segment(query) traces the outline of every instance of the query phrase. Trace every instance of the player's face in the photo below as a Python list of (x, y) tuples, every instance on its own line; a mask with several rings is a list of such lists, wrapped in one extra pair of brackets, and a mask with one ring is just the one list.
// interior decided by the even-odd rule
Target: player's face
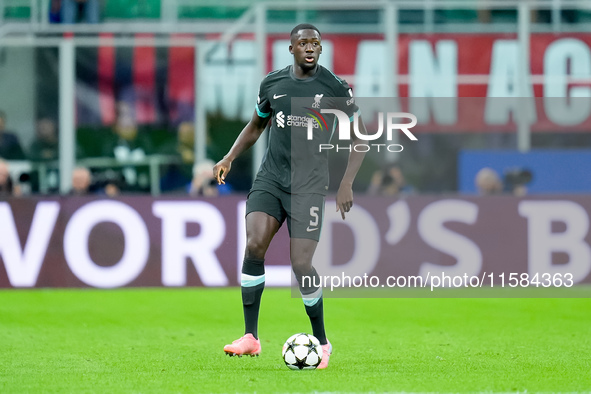
[(315, 67), (317, 63), (322, 50), (320, 34), (316, 30), (310, 29), (303, 29), (293, 36), (292, 37), (291, 44), (289, 48), (294, 57), (295, 63), (303, 69), (311, 69)]

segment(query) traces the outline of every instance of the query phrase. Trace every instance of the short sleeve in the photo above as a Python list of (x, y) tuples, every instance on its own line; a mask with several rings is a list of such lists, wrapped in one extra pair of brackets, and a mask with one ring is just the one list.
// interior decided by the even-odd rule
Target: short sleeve
[(359, 111), (359, 108), (355, 102), (352, 89), (349, 85), (345, 80), (341, 80), (340, 86), (338, 88), (337, 96), (343, 98), (339, 102), (339, 109), (346, 113), (351, 119), (355, 113)]
[(255, 106), (256, 111), (259, 117), (264, 118), (268, 118), (271, 114), (271, 107), (267, 92), (268, 88), (267, 79), (264, 79), (261, 83), (259, 89), (257, 97), (257, 102)]

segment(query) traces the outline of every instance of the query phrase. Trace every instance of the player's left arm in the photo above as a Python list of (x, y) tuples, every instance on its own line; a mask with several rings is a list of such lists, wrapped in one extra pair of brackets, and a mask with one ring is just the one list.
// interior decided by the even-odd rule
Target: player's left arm
[[(365, 157), (365, 152), (362, 148), (360, 153), (355, 150), (355, 145), (362, 143), (353, 130), (353, 122), (350, 122), (351, 129), (350, 134), (354, 137), (352, 142), (353, 148), (350, 152), (346, 170), (339, 187), (336, 198), (336, 212), (340, 211), (343, 221), (345, 218), (345, 213), (349, 212), (353, 204), (353, 194), (352, 187), (354, 180)], [(359, 132), (362, 134), (368, 134), (360, 115), (359, 117)]]

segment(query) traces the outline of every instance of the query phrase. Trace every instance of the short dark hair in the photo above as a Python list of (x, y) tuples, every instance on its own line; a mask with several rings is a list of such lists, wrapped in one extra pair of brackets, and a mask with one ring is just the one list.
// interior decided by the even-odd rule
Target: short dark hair
[(319, 30), (314, 25), (307, 23), (301, 23), (303, 24), (299, 24), (293, 28), (290, 34), (290, 37), (292, 37), (296, 34), (301, 30), (309, 29), (314, 30), (321, 36), (321, 34)]

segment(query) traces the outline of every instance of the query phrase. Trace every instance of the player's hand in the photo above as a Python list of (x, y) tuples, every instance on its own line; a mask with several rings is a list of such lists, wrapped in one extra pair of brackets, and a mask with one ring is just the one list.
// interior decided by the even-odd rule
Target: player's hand
[(353, 194), (352, 187), (349, 185), (341, 184), (337, 193), (336, 200), (336, 211), (339, 212), (340, 210), (343, 221), (345, 218), (345, 213), (350, 211), (350, 210), (353, 205)]
[(218, 183), (218, 185), (225, 184), (224, 180), (231, 168), (231, 160), (225, 158), (221, 160), (213, 167), (213, 174), (215, 179)]

